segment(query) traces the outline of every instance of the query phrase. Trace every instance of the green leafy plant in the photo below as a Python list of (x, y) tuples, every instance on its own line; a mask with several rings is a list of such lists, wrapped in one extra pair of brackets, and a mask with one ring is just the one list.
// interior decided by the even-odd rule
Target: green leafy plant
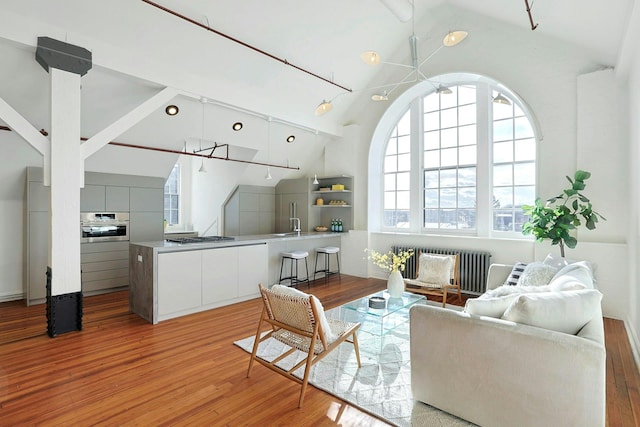
[(582, 192), (585, 187), (585, 181), (592, 175), (586, 171), (579, 170), (575, 172), (573, 181), (569, 176), (566, 177), (571, 186), (563, 191), (560, 195), (550, 198), (544, 204), (539, 197), (533, 206), (527, 205), (522, 206), (524, 214), (529, 217), (529, 221), (523, 224), (522, 234), (527, 235), (532, 234), (538, 242), (549, 238), (553, 245), (560, 245), (561, 257), (565, 257), (564, 246), (573, 249), (577, 244), (577, 239), (571, 235), (572, 231), (578, 228), (584, 222), (585, 227), (590, 230), (594, 230), (599, 219), (606, 220), (603, 216), (594, 210), (590, 201)]

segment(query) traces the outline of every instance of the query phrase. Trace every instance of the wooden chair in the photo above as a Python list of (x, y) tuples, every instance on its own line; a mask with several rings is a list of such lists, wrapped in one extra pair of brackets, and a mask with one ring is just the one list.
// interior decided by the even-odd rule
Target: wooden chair
[[(359, 368), (361, 365), (357, 337), (356, 333), (361, 323), (349, 323), (334, 319), (327, 319), (320, 303), (316, 297), (291, 288), (287, 288), (281, 292), (275, 292), (264, 287), (260, 283), (259, 287), (263, 302), (263, 308), (256, 334), (248, 370), (247, 377), (250, 375), (254, 360), (274, 371), (300, 384), (301, 390), (299, 398), (298, 407), (302, 405), (311, 367), (327, 355), (345, 341), (354, 344), (355, 353)], [(259, 343), (269, 338), (274, 338), (291, 348), (270, 362), (256, 356)], [(276, 366), (276, 363), (298, 350), (308, 354), (304, 359), (288, 370)], [(292, 373), (305, 364), (303, 379), (296, 377)], [(269, 332), (261, 336), (264, 322), (272, 327)]]
[[(459, 272), (459, 254), (449, 255), (426, 253), (419, 253), (415, 279), (405, 279), (405, 290), (411, 292), (429, 295), (435, 295), (442, 296), (442, 307), (445, 307), (449, 290), (457, 290), (458, 298), (461, 299), (461, 294)], [(442, 258), (450, 258), (450, 273), (447, 280), (439, 281), (430, 280), (434, 277), (424, 270), (431, 268), (437, 269), (442, 266)]]

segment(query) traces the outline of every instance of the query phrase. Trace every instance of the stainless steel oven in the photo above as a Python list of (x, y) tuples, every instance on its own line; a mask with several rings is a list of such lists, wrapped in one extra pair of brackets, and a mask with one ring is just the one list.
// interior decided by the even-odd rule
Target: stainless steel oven
[(81, 213), (80, 223), (81, 231), (81, 243), (112, 241), (129, 241), (129, 213)]

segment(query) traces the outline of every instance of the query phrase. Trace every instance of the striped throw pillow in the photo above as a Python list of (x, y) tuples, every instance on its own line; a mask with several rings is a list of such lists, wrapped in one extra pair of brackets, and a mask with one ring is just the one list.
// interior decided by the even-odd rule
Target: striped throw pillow
[(513, 286), (517, 285), (519, 279), (527, 265), (526, 263), (518, 262), (516, 263), (515, 263), (509, 276), (505, 282), (504, 285), (508, 285)]

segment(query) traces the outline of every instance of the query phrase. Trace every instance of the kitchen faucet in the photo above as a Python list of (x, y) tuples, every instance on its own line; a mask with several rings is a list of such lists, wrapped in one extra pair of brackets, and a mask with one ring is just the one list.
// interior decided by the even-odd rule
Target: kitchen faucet
[(294, 218), (290, 218), (290, 221), (294, 221), (294, 227), (293, 231), (298, 233), (296, 234), (299, 236), (300, 236), (301, 228), (300, 218), (296, 217), (292, 217)]

